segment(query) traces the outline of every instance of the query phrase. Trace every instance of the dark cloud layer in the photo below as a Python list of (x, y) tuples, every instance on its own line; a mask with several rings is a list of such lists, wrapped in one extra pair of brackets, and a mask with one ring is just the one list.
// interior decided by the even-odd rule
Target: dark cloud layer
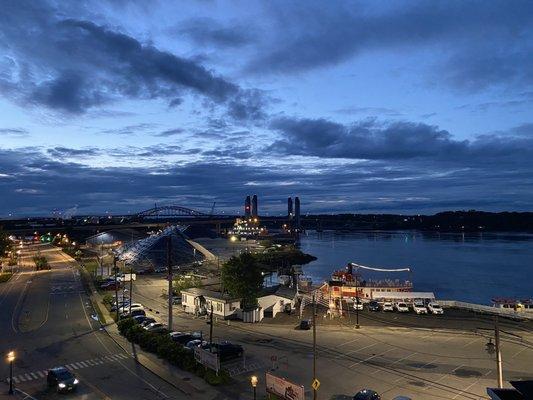
[(176, 28), (169, 30), (174, 34), (183, 35), (189, 38), (196, 44), (202, 46), (207, 46), (212, 45), (218, 47), (240, 47), (249, 44), (254, 40), (255, 36), (251, 27), (240, 26), (235, 24), (228, 26), (224, 26), (210, 18), (196, 18), (180, 24)]
[(322, 67), (333, 66), (372, 51), (391, 51), (410, 54), (419, 50), (433, 50), (435, 64), (439, 65), (437, 73), (432, 76), (432, 81), (444, 81), (456, 87), (469, 90), (477, 90), (499, 84), (531, 85), (533, 81), (533, 32), (533, 3), (524, 0), (511, 2), (499, 0), (490, 2), (482, 1), (416, 1), (397, 3), (368, 3), (308, 1), (304, 4), (281, 2), (270, 3), (268, 8), (273, 18), (273, 26), (269, 30), (273, 37), (259, 45), (257, 57), (249, 63), (249, 71), (263, 72), (292, 73)]
[[(272, 122), (271, 127), (279, 131), (282, 137), (266, 149), (274, 153), (331, 158), (361, 159), (386, 161), (407, 160), (427, 160), (461, 168), (472, 163), (483, 163), (489, 165), (495, 161), (516, 164), (516, 168), (523, 168), (520, 163), (528, 163), (527, 159), (533, 159), (533, 124), (524, 124), (509, 131), (496, 134), (479, 135), (475, 140), (455, 140), (450, 133), (435, 126), (420, 123), (404, 122), (380, 123), (374, 118), (346, 125), (323, 119), (306, 119), (280, 118)], [(494, 169), (499, 167), (493, 164)]]
[(144, 99), (168, 99), (170, 107), (181, 103), (181, 95), (188, 92), (201, 95), (215, 104), (228, 106), (230, 115), (240, 119), (257, 118), (263, 111), (258, 109), (266, 103), (259, 92), (246, 90), (207, 69), (195, 61), (158, 49), (152, 45), (143, 43), (129, 35), (87, 20), (62, 17), (60, 11), (48, 7), (43, 3), (7, 1), (0, 19), (0, 44), (12, 61), (8, 72), (0, 75), (0, 88), (4, 94), (23, 103), (38, 105), (64, 112), (77, 114), (85, 112), (89, 109), (121, 98)]

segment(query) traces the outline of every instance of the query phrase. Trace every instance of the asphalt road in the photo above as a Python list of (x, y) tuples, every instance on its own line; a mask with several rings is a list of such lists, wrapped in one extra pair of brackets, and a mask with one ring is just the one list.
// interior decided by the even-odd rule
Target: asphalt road
[[(77, 269), (73, 267), (63, 253), (49, 245), (29, 247), (23, 250), (23, 264), (30, 265), (32, 253), (38, 251), (48, 259), (52, 267), (51, 271), (33, 272), (29, 266), (22, 266), (9, 283), (0, 284), (0, 352), (4, 354), (13, 349), (16, 353), (14, 376), (15, 386), (37, 399), (52, 399), (65, 398), (46, 386), (45, 374), (48, 368), (65, 364), (80, 380), (78, 391), (68, 394), (68, 398), (83, 399), (185, 399), (185, 395), (136, 363), (134, 359), (113, 342), (105, 332), (99, 330), (100, 326), (91, 316), (92, 309), (87, 296), (83, 289)], [(9, 376), (7, 367), (0, 370), (5, 379)]]
[[(317, 372), (321, 383), (319, 399), (347, 399), (360, 389), (371, 388), (381, 393), (384, 400), (388, 400), (402, 394), (416, 399), (487, 399), (486, 388), (496, 386), (496, 364), (493, 356), (486, 353), (485, 346), (494, 328), (493, 318), (460, 311), (447, 310), (445, 316), (363, 312), (360, 316), (361, 330), (354, 329), (355, 317), (352, 313), (348, 318), (331, 320), (324, 317), (324, 311), (320, 312), (317, 331), (318, 353)], [(229, 340), (243, 345), (246, 350), (246, 366), (241, 362), (234, 362), (227, 367), (237, 381), (235, 387), (236, 399), (250, 399), (249, 377), (254, 373), (261, 377), (259, 393), (264, 392), (264, 372), (273, 369), (275, 373), (305, 386), (306, 392), (311, 397), (310, 385), (312, 378), (312, 332), (295, 330), (298, 321), (296, 316), (282, 317), (258, 324), (218, 321), (214, 327), (214, 340)], [(504, 380), (533, 378), (533, 326), (529, 323), (501, 320), (502, 348), (504, 364)], [(134, 300), (152, 309), (152, 315), (166, 324), (168, 312), (166, 301), (162, 295), (167, 283), (162, 275), (139, 276), (134, 287)], [(208, 336), (209, 327), (204, 319), (191, 317), (176, 308), (174, 312), (174, 330), (201, 330)]]

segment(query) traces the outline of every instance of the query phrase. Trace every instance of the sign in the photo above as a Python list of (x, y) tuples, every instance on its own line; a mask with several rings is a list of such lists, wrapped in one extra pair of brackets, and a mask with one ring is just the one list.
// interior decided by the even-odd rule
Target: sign
[(320, 381), (319, 380), (315, 378), (312, 383), (311, 385), (312, 387), (315, 391), (319, 389), (320, 385)]
[(279, 397), (284, 400), (305, 400), (305, 393), (304, 386), (298, 385), (291, 382), (283, 378), (279, 377), (267, 372), (265, 382), (266, 380), (266, 389), (267, 393), (273, 394)]
[(125, 282), (129, 282), (131, 280), (135, 281), (136, 279), (136, 274), (124, 274), (124, 280)]
[(219, 371), (220, 367), (219, 357), (217, 353), (213, 353), (200, 347), (195, 347), (194, 352), (195, 360), (199, 363), (217, 372)]

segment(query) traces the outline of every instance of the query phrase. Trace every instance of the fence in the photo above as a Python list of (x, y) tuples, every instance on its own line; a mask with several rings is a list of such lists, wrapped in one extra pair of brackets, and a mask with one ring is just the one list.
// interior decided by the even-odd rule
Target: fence
[(451, 307), (456, 308), (463, 309), (475, 312), (496, 315), (503, 316), (512, 318), (533, 320), (533, 312), (523, 311), (515, 311), (514, 309), (494, 307), (493, 306), (483, 305), (452, 300), (439, 300), (438, 303), (445, 307)]

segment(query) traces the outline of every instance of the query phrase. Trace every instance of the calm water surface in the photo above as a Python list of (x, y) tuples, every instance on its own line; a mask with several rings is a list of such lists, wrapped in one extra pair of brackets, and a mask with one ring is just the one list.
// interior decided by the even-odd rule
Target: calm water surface
[(343, 268), (349, 261), (368, 266), (391, 268), (411, 267), (413, 271), (410, 277), (408, 273), (372, 273), (364, 272), (363, 277), (413, 279), (415, 291), (433, 291), (438, 299), (451, 299), (485, 304), (489, 304), (492, 297), (533, 298), (533, 235), (527, 234), (487, 233), (480, 234), (442, 233), (431, 233), (411, 231), (402, 231), (388, 232), (378, 231), (341, 234), (330, 232), (319, 233), (311, 231), (301, 237), (301, 250), (319, 258), (304, 267), (305, 273), (316, 281), (322, 281), (328, 279), (332, 271)]

